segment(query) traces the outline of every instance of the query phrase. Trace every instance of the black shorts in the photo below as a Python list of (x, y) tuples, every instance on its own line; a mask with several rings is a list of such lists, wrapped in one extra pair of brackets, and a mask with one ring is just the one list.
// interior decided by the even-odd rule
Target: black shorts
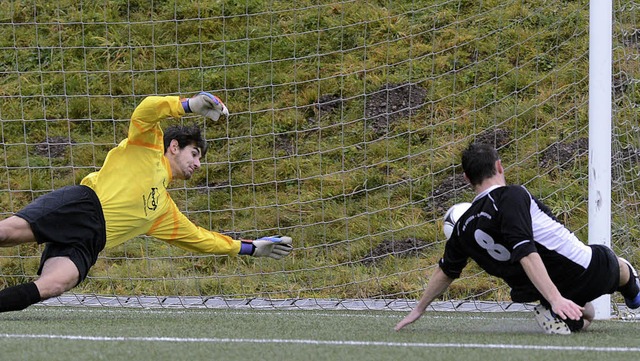
[[(614, 293), (619, 286), (619, 281), (620, 275), (618, 258), (609, 247), (602, 245), (589, 245), (592, 249), (592, 258), (590, 263), (586, 270), (576, 279), (572, 281), (570, 286), (558, 288), (563, 297), (571, 300), (580, 306), (584, 306), (589, 302), (603, 295)], [(565, 321), (572, 331), (577, 331), (583, 328), (584, 322), (583, 318), (577, 321), (567, 319)], [(540, 302), (550, 308), (550, 304), (544, 298)]]
[[(584, 306), (589, 302), (605, 294), (611, 294), (615, 292), (619, 286), (619, 281), (620, 275), (618, 258), (609, 247), (602, 245), (589, 245), (592, 249), (592, 258), (590, 263), (586, 270), (577, 279), (573, 280), (571, 287), (560, 288), (559, 290), (563, 297), (571, 300), (580, 306)], [(584, 325), (584, 319), (581, 317), (578, 321), (567, 319), (563, 321), (569, 326), (571, 331), (580, 331)], [(544, 306), (550, 307), (551, 306), (543, 297), (540, 301)]]
[(41, 274), (44, 262), (49, 258), (62, 256), (67, 257), (75, 264), (78, 269), (80, 276), (78, 283), (82, 282), (86, 277), (90, 268), (94, 265), (100, 252), (104, 249), (106, 241), (106, 229), (104, 217), (101, 205), (97, 196), (91, 188), (81, 185), (64, 187), (40, 197), (15, 214), (28, 222), (38, 243), (45, 243), (45, 248), (42, 255), (38, 274)]
[(614, 293), (619, 286), (620, 275), (618, 258), (609, 247), (602, 245), (589, 245), (592, 249), (592, 258), (590, 263), (586, 270), (579, 278), (575, 279), (569, 287), (558, 289), (564, 297), (569, 299), (581, 306), (603, 295)]

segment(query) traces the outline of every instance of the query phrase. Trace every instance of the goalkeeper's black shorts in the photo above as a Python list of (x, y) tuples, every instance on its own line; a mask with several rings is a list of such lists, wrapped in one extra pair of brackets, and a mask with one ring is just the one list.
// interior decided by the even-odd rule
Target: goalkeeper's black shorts
[(46, 244), (42, 255), (38, 272), (40, 276), (45, 261), (50, 258), (62, 256), (67, 257), (77, 266), (80, 275), (78, 283), (82, 282), (86, 277), (90, 268), (94, 265), (100, 252), (104, 249), (106, 241), (106, 229), (104, 217), (100, 202), (94, 191), (86, 186), (79, 185), (65, 187), (39, 197), (20, 211), (15, 215), (26, 220), (30, 225), (37, 242)]

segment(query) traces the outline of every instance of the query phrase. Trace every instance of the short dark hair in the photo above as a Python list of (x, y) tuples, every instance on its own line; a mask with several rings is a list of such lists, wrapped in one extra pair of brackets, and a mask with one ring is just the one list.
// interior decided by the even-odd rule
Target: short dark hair
[(175, 139), (181, 149), (189, 145), (197, 146), (200, 150), (203, 157), (206, 155), (207, 149), (207, 144), (202, 135), (200, 127), (196, 125), (172, 125), (164, 130), (164, 147), (165, 153), (169, 146), (171, 141)]
[(477, 185), (481, 183), (486, 179), (491, 177), (496, 174), (495, 162), (500, 159), (497, 150), (491, 145), (484, 143), (477, 143), (473, 142), (462, 152), (462, 167), (464, 172), (472, 185)]

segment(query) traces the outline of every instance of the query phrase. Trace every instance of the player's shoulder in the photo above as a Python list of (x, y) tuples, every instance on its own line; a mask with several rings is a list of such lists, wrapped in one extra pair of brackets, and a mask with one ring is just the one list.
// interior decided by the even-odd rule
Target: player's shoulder
[(522, 195), (531, 196), (529, 192), (524, 186), (520, 185), (507, 185), (500, 187), (495, 190), (501, 194), (516, 195)]
[(502, 187), (497, 188), (492, 192), (492, 196), (500, 203), (504, 201), (521, 202), (530, 202), (533, 197), (525, 187), (520, 185), (507, 185)]
[(525, 186), (521, 185), (507, 185), (506, 187), (511, 193), (516, 194), (526, 195), (527, 197), (531, 197), (531, 195), (529, 191), (527, 190)]

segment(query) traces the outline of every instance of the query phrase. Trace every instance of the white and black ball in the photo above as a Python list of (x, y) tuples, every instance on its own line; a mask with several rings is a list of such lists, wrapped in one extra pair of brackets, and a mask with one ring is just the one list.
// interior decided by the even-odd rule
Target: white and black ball
[(444, 218), (443, 227), (444, 234), (447, 240), (451, 237), (455, 224), (462, 215), (468, 210), (472, 203), (464, 202), (462, 203), (458, 203), (449, 208), (445, 214)]

